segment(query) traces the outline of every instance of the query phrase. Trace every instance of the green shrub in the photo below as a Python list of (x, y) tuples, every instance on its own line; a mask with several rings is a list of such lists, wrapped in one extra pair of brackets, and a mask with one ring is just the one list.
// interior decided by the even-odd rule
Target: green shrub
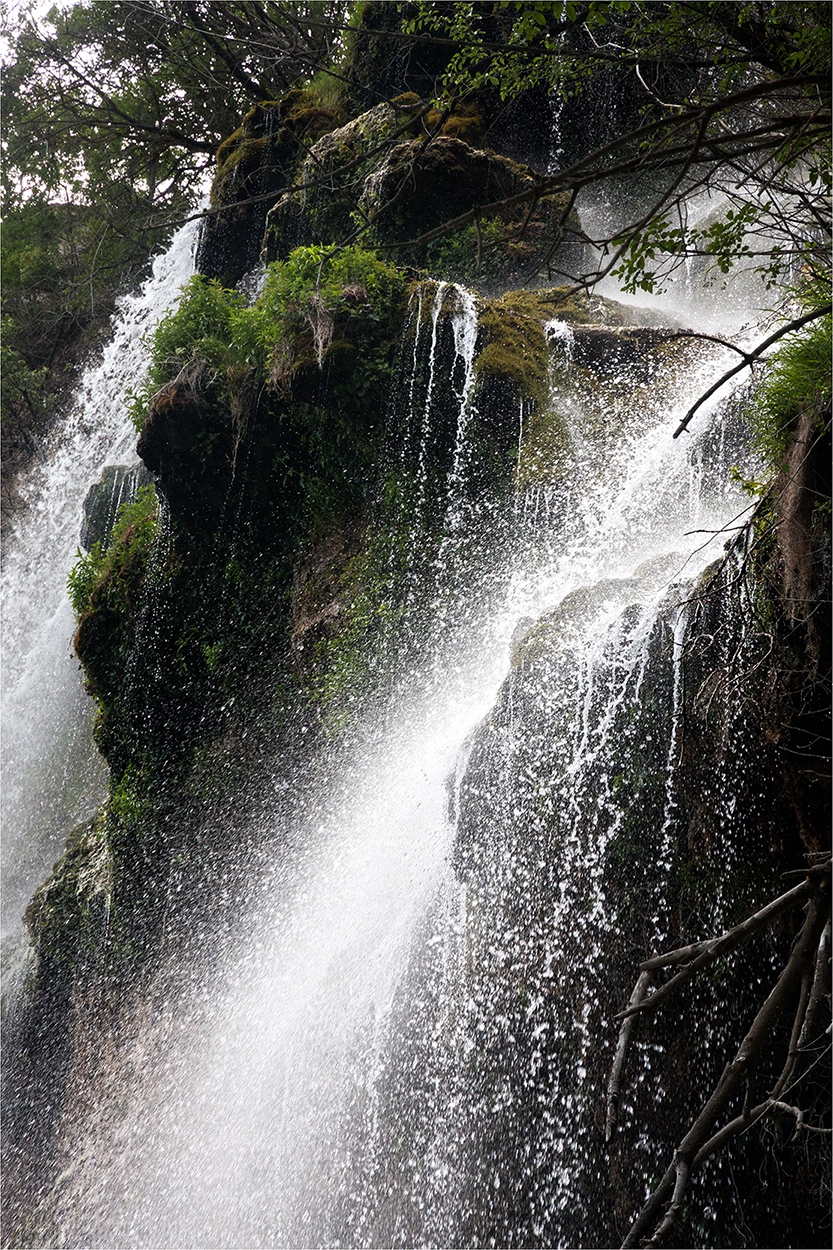
[(126, 607), (130, 586), (135, 581), (139, 565), (143, 571), (147, 556), (158, 531), (158, 502), (153, 484), (140, 488), (133, 500), (120, 506), (109, 546), (103, 552), (99, 542), (94, 543), (89, 553), (84, 554), (79, 551), (77, 561), (68, 575), (68, 594), (77, 619), (81, 618), (93, 607), (95, 594), (106, 585), (112, 606)]
[[(398, 269), (359, 247), (331, 250), (318, 246), (296, 249), (287, 260), (270, 264), (262, 293), (253, 306), (247, 306), (242, 295), (198, 274), (185, 285), (179, 305), (163, 317), (150, 340), (150, 369), (140, 389), (131, 396), (131, 418), (140, 429), (152, 398), (164, 384), (180, 379), (199, 389), (215, 385), (225, 399), (240, 385), (241, 371), (254, 371), (259, 382), (277, 387), (303, 366), (321, 365), (334, 343), (341, 347), (363, 329), (373, 329), (386, 340), (404, 302), (405, 282)], [(359, 360), (359, 371), (373, 367), (373, 361)]]
[(68, 576), (67, 585), (68, 593), (73, 610), (78, 620), (89, 607), (93, 591), (101, 578), (104, 560), (100, 542), (96, 541), (87, 554), (77, 550), (77, 559)]
[(269, 266), (263, 292), (253, 312), (257, 314), (260, 329), (259, 342), (264, 349), (273, 350), (275, 345), (311, 326), (318, 309), (323, 309), (343, 324), (357, 321), (386, 324), (389, 319), (392, 305), (400, 303), (404, 293), (404, 280), (395, 267), (379, 259), (374, 252), (352, 247), (334, 250), (319, 245), (297, 248), (285, 262), (278, 261)]
[(131, 393), (129, 416), (138, 430), (143, 426), (151, 399), (161, 387), (182, 375), (193, 379), (198, 372), (201, 376), (218, 377), (239, 362), (241, 349), (233, 340), (233, 327), (235, 316), (246, 310), (244, 297), (237, 292), (223, 288), (219, 282), (196, 275), (184, 286), (178, 305), (164, 315), (150, 337), (150, 364), (147, 375), (137, 391)]
[(831, 350), (833, 343), (831, 332), (831, 316), (827, 315), (808, 325), (801, 331), (787, 338), (767, 363), (764, 378), (754, 397), (752, 413), (753, 438), (768, 467), (777, 472), (782, 468), (790, 441), (800, 415), (811, 406), (817, 406), (820, 414), (831, 401)]

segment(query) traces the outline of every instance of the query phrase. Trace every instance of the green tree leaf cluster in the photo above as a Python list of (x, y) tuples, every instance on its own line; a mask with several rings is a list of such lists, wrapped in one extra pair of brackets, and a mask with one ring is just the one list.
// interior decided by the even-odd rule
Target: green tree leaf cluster
[(83, 0), (45, 12), (34, 0), (24, 0), (7, 13), (2, 99), (4, 121), (2, 181), (4, 224), (2, 260), (5, 344), (28, 372), (24, 399), (17, 383), (4, 389), (4, 415), (46, 423), (75, 366), (106, 327), (117, 295), (144, 275), (150, 255), (169, 233), (169, 223), (190, 211), (221, 140), (237, 127), (239, 116), (259, 100), (281, 94), (330, 58), (346, 8), (342, 0), (221, 3), (210, 0)]
[[(509, 101), (540, 85), (565, 100), (593, 87), (595, 75), (604, 72), (637, 79), (644, 99), (641, 124), (541, 182), (541, 190), (570, 189), (580, 207), (600, 184), (642, 189), (639, 209), (624, 215), (610, 236), (593, 238), (602, 255), (598, 269), (581, 276), (591, 283), (610, 271), (623, 278), (627, 290), (655, 291), (689, 257), (706, 255), (724, 275), (738, 262), (754, 258), (771, 286), (791, 286), (797, 277), (812, 287), (823, 274), (829, 282), (830, 94), (831, 9), (829, 3), (725, 0), (678, 3), (566, 3), (562, 0), (498, 0), (493, 4), (459, 3), (439, 6), (423, 0), (403, 25), (409, 32), (447, 41), (454, 47), (440, 85), (440, 104), (488, 88)], [(695, 191), (726, 198), (726, 208), (721, 219), (698, 231), (688, 224), (687, 200)]]

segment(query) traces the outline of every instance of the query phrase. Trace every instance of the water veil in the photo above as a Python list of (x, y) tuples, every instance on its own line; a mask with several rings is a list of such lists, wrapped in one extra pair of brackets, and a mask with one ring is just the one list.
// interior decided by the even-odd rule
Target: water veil
[(15, 927), (29, 898), (59, 854), (70, 829), (99, 805), (106, 790), (106, 772), (91, 740), (92, 705), (83, 690), (71, 646), (74, 624), (66, 589), (67, 577), (79, 547), (85, 495), (107, 465), (136, 465), (135, 431), (126, 414), (126, 392), (143, 374), (147, 358), (143, 338), (178, 297), (179, 289), (192, 273), (198, 225), (192, 222), (177, 233), (166, 251), (155, 259), (152, 273), (138, 293), (123, 298), (114, 317), (112, 338), (99, 360), (86, 369), (39, 462), (28, 473), (21, 491), (21, 503), (5, 543), (3, 570), (3, 822), (3, 933)]
[[(750, 459), (725, 398), (711, 405), (690, 440), (672, 440), (673, 429), (720, 365), (719, 349), (673, 343), (657, 328), (543, 321), (546, 399), (536, 411), (477, 382), (480, 297), (450, 283), (424, 283), (411, 299), (389, 419), (389, 454), (408, 486), (385, 504), (386, 532), (396, 537), (380, 564), (409, 570), (394, 642), (378, 643), (382, 678), (339, 746), (322, 746), (316, 765), (275, 772), (273, 815), (256, 831), (263, 850), (243, 913), (222, 931), (203, 926), (189, 964), (164, 965), (151, 991), (125, 1007), (97, 1058), (94, 1084), (77, 1064), (61, 1125), (64, 1170), (49, 1197), (52, 1224), (64, 1246), (232, 1247), (594, 1244), (610, 1215), (600, 1202), (599, 1114), (615, 1038), (609, 1022), (631, 970), (634, 926), (648, 946), (668, 942), (678, 827), (682, 671), (702, 571), (719, 556), (746, 506), (728, 471)], [(619, 1116), (644, 1176), (660, 1166), (661, 1146), (638, 1129), (659, 1041), (642, 1046), (640, 1086), (625, 1097)], [(496, 427), (517, 449), (513, 482), (496, 493), (483, 492)], [(619, 858), (636, 845), (642, 858), (632, 898), (623, 887)], [(162, 266), (184, 276), (190, 244), (183, 232)], [(125, 456), (116, 427), (90, 464)], [(740, 816), (725, 812), (726, 839), (743, 835)], [(76, 540), (67, 535), (60, 577)], [(719, 898), (707, 922), (723, 920)]]

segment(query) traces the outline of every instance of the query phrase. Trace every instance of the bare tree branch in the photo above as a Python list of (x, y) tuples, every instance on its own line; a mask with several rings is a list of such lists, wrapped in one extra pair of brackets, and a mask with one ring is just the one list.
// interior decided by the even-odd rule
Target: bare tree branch
[[(755, 922), (767, 910), (770, 918), (782, 909), (786, 898), (795, 903), (808, 892), (807, 914), (788, 959), (768, 997), (757, 1013), (738, 1050), (675, 1152), (674, 1160), (635, 1219), (622, 1245), (622, 1250), (641, 1244), (659, 1246), (680, 1217), (690, 1178), (723, 1144), (769, 1111), (780, 1106), (780, 1094), (793, 1070), (795, 1059), (794, 1043), (801, 1034), (810, 994), (806, 992), (814, 962), (817, 969), (821, 958), (822, 939), (830, 922), (829, 862), (810, 868), (802, 893), (799, 886), (748, 919)], [(800, 986), (801, 990), (788, 1053), (781, 1076), (765, 1102), (744, 1110), (716, 1132), (711, 1132), (716, 1122), (728, 1107), (744, 1081), (748, 1081), (779, 1017)], [(646, 1242), (652, 1226), (655, 1231)], [(627, 1009), (631, 1014), (640, 1008)], [(744, 927), (738, 925), (733, 934)]]
[[(615, 1055), (608, 1083), (605, 1137), (609, 1142), (613, 1135), (617, 1119), (624, 1065), (626, 1059), (632, 1033), (635, 1023), (635, 1011), (625, 1019), (621, 1027)], [(647, 992), (652, 979), (652, 972), (642, 970), (629, 1001), (629, 1008), (638, 1008)]]
[(691, 407), (674, 432), (673, 437), (676, 438), (685, 431), (690, 421), (699, 408), (730, 379), (761, 356), (763, 352), (784, 336), (819, 318), (830, 314), (833, 309), (833, 305), (829, 303), (790, 322), (774, 333), (745, 356), (744, 360), (721, 376)]

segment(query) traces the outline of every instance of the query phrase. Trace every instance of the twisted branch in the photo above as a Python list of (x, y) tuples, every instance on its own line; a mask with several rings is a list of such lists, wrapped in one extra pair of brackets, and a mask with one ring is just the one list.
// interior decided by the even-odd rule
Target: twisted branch
[[(633, 1222), (621, 1250), (639, 1245), (658, 1247), (680, 1219), (691, 1178), (718, 1149), (766, 1115), (778, 1110), (795, 1116), (797, 1132), (816, 1127), (804, 1124), (804, 1112), (781, 1099), (815, 1030), (819, 1009), (830, 984), (830, 858), (807, 869), (804, 881), (719, 938), (694, 944), (645, 960), (627, 1008), (617, 1017), (623, 1021), (608, 1087), (607, 1138), (612, 1135), (619, 1100), (623, 1071), (635, 1015), (655, 1006), (696, 971), (739, 946), (744, 939), (778, 915), (806, 899), (806, 916), (785, 966), (730, 1063), (674, 1153), (675, 1158)], [(780, 1075), (765, 1100), (752, 1106), (752, 1079), (760, 1055), (780, 1016), (798, 990), (798, 998), (787, 1053)], [(647, 995), (651, 979), (659, 969), (680, 963), (687, 965), (656, 993)], [(745, 1082), (748, 1092), (741, 1112), (716, 1131), (715, 1126)]]

